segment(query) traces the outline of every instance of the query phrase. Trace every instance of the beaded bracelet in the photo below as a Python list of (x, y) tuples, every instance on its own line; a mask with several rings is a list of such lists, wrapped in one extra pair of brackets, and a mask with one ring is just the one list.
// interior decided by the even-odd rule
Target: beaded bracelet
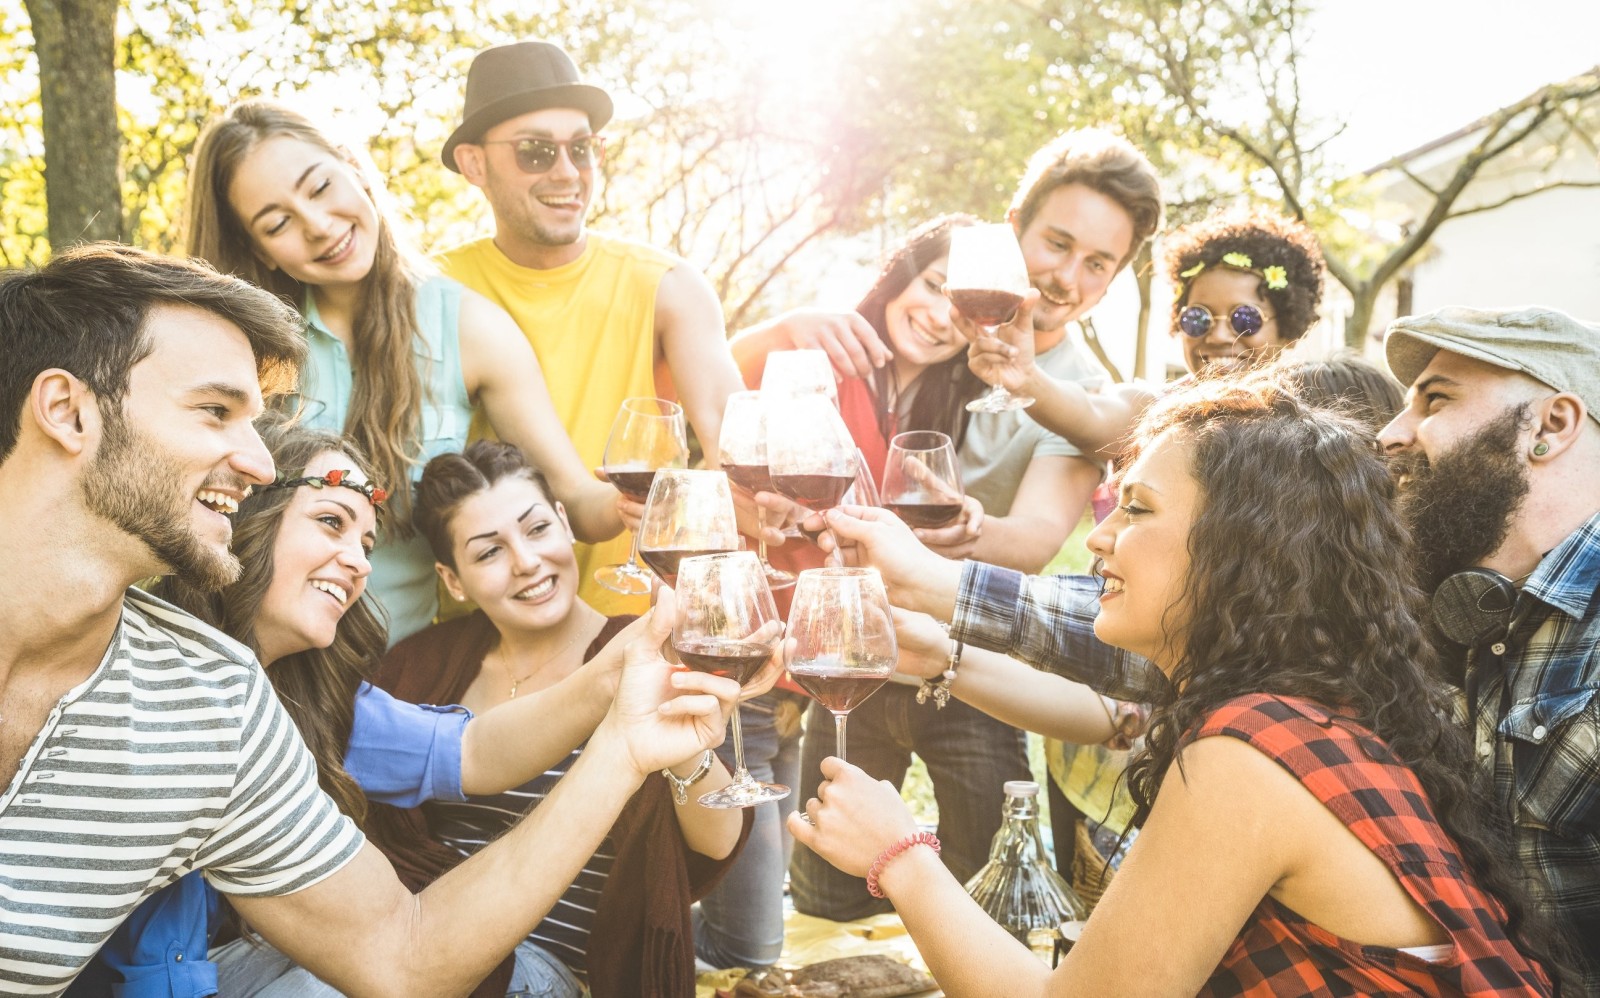
[(900, 840), (888, 847), (879, 855), (867, 874), (866, 880), (868, 891), (873, 897), (881, 899), (886, 898), (878, 884), (878, 879), (886, 865), (903, 852), (917, 845), (925, 845), (931, 848), (937, 855), (940, 851), (940, 843), (936, 835), (930, 832), (920, 831)]

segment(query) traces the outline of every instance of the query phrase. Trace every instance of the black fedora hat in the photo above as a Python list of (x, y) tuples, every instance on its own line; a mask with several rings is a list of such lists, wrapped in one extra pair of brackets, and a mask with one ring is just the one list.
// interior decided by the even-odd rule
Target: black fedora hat
[(447, 139), (441, 155), (445, 167), (459, 173), (454, 151), (459, 144), (478, 142), (489, 128), (510, 118), (536, 110), (555, 107), (572, 108), (586, 112), (592, 129), (599, 131), (613, 115), (613, 103), (605, 90), (579, 82), (578, 70), (569, 56), (558, 46), (544, 42), (521, 42), (489, 48), (475, 57), (469, 69), (462, 122)]

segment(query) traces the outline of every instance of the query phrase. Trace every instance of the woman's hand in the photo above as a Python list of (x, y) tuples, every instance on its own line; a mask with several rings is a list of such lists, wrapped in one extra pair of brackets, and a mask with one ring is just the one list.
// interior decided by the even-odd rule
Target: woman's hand
[(796, 309), (773, 320), (773, 328), (780, 329), (786, 334), (793, 349), (819, 349), (826, 352), (835, 371), (840, 378), (866, 377), (889, 361), (893, 355), (875, 331), (860, 314), (853, 311), (837, 312), (818, 309)]
[(892, 513), (880, 508), (845, 505), (827, 511), (823, 516), (828, 530), (819, 539), (819, 545), (826, 553), (838, 548), (846, 564), (876, 567), (883, 577), (890, 601), (897, 606), (930, 614), (947, 621), (952, 612), (961, 572), (960, 563), (948, 560), (924, 546), (908, 526)]
[(961, 513), (955, 523), (941, 528), (915, 528), (912, 533), (930, 550), (946, 559), (959, 560), (973, 557), (976, 546), (981, 534), (985, 514), (982, 504), (976, 498), (963, 495), (961, 499)]
[(894, 607), (892, 611), (898, 648), (896, 672), (922, 679), (938, 679), (947, 667), (951, 642), (946, 630), (931, 616)]
[(830, 755), (820, 765), (825, 779), (818, 789), (817, 796), (806, 803), (805, 812), (809, 822), (798, 813), (789, 815), (788, 826), (795, 839), (813, 850), (842, 871), (863, 878), (884, 850), (917, 831), (915, 821), (895, 786), (888, 782), (874, 780), (859, 768)]

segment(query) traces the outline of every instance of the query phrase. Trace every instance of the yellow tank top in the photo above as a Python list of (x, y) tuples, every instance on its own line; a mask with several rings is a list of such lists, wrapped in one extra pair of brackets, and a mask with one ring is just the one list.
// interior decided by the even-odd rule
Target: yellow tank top
[[(584, 253), (572, 263), (550, 270), (527, 269), (509, 260), (487, 237), (444, 253), (439, 260), (444, 273), (502, 306), (516, 321), (536, 353), (557, 412), (582, 460), (590, 467), (600, 467), (611, 425), (624, 398), (656, 396), (654, 375), (655, 301), (660, 280), (679, 261), (670, 254), (646, 245), (590, 231)], [(631, 539), (625, 534), (597, 545), (579, 544), (580, 596), (606, 615), (643, 612), (647, 600), (611, 593), (593, 581), (595, 569), (627, 559)], [(480, 411), (472, 426), (472, 439), (491, 435)]]

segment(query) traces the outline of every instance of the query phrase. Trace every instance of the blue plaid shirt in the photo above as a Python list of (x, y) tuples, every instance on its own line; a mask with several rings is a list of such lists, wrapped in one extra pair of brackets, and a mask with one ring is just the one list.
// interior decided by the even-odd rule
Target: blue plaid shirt
[(1598, 513), (1545, 556), (1523, 586), (1515, 612), (1527, 610), (1527, 617), (1497, 655), (1493, 647), (1474, 652), (1468, 667), (1475, 675), (1475, 745), (1478, 762), (1492, 772), (1497, 800), (1504, 807), (1514, 830), (1519, 858), (1527, 869), (1538, 872), (1534, 885), (1540, 899), (1582, 952), (1587, 994), (1600, 995), (1600, 517)]
[(1163, 704), (1172, 701), (1174, 692), (1168, 679), (1148, 660), (1102, 643), (1092, 632), (1101, 590), (1100, 580), (1087, 576), (1028, 576), (1013, 570), (968, 560), (964, 568), (950, 631), (952, 639), (1017, 658), (1041, 669), (1067, 677), (1115, 699), (1141, 703)]

